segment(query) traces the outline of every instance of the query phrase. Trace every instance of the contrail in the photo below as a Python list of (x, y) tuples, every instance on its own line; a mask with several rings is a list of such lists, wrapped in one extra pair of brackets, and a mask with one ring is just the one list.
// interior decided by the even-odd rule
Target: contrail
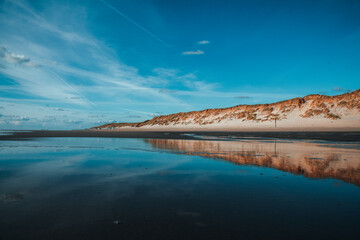
[(156, 36), (140, 25), (135, 22), (124, 14), (114, 7), (105, 1), (103, 0), (100, 1), (102, 2), (117, 13), (123, 17), (127, 20), (135, 25), (152, 37), (160, 42), (167, 47), (171, 47), (169, 45)]
[(64, 84), (70, 88), (75, 92), (83, 99), (89, 104), (94, 107), (96, 107), (96, 104), (95, 104), (87, 98), (72, 86), (65, 80), (56, 73), (48, 68), (47, 69), (48, 71), (52, 73), (55, 77), (62, 81)]

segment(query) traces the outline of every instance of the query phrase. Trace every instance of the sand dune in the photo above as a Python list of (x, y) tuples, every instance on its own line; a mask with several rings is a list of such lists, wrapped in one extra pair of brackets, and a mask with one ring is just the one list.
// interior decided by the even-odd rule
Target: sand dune
[(311, 95), (301, 98), (297, 98), (270, 104), (244, 105), (240, 105), (228, 108), (210, 109), (199, 111), (187, 112), (183, 112), (167, 115), (158, 116), (146, 121), (137, 123), (112, 123), (92, 128), (94, 129), (134, 129), (138, 128), (145, 129), (153, 129), (160, 130), (164, 129), (199, 130), (203, 129), (210, 130), (240, 130), (259, 129), (263, 130), (270, 129), (284, 130), (305, 129), (351, 129), (360, 130), (360, 89), (353, 92), (335, 96), (317, 95)]

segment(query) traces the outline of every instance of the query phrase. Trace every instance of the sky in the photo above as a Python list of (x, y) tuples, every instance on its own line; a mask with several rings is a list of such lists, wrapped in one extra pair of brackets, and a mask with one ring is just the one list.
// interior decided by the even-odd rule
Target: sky
[(354, 0), (269, 1), (265, 0), (190, 0), (83, 0), (43, 0), (0, 0), (0, 129), (81, 129), (112, 122), (139, 122), (159, 115), (213, 108), (228, 107), (243, 104), (270, 103), (311, 94), (337, 95), (360, 88), (360, 1)]

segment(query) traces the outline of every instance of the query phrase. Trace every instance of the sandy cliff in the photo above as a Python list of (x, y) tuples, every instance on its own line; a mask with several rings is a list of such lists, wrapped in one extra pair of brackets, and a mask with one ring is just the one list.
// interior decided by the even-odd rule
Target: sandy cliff
[(93, 129), (131, 128), (154, 129), (174, 129), (178, 128), (185, 129), (234, 129), (240, 130), (245, 129), (272, 129), (276, 127), (277, 129), (308, 128), (356, 128), (360, 129), (360, 89), (353, 92), (335, 96), (317, 95), (310, 95), (279, 102), (268, 104), (246, 105), (240, 105), (228, 108), (210, 109), (199, 111), (183, 112), (167, 115), (158, 116), (146, 121), (137, 123), (118, 123), (106, 124)]

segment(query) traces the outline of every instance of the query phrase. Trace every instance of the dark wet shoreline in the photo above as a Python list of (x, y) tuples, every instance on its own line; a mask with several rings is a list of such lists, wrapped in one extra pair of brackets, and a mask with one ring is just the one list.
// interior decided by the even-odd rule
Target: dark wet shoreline
[(360, 132), (219, 132), (213, 131), (209, 132), (201, 131), (188, 131), (184, 132), (176, 131), (125, 131), (77, 130), (60, 130), (56, 131), (38, 130), (33, 131), (7, 131), (10, 135), (0, 135), (0, 140), (28, 140), (34, 138), (63, 137), (86, 137), (123, 138), (168, 139), (200, 139), (196, 136), (211, 137), (223, 137), (229, 139), (245, 139), (249, 138), (254, 139), (258, 138), (283, 139), (306, 140), (317, 140), (334, 141), (349, 142), (360, 141)]

